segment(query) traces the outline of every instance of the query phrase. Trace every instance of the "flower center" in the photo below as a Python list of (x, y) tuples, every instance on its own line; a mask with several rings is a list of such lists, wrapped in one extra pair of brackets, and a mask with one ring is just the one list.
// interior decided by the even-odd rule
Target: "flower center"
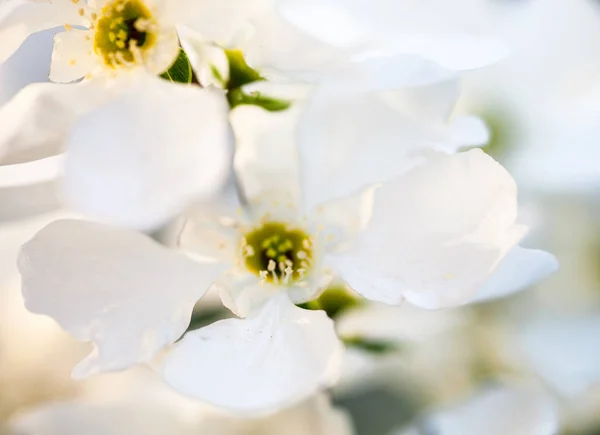
[(143, 51), (153, 46), (156, 41), (156, 35), (152, 31), (153, 25), (152, 14), (141, 0), (115, 0), (106, 4), (102, 9), (102, 14), (96, 24), (96, 29), (94, 41), (94, 48), (96, 53), (103, 57), (105, 64), (110, 67), (115, 68), (130, 64), (139, 63), (142, 57)]
[(265, 281), (270, 282), (287, 284), (300, 281), (309, 270), (312, 259), (312, 245), (310, 237), (301, 229), (293, 228), (288, 228), (285, 224), (276, 222), (268, 222), (246, 234), (242, 241), (242, 248), (246, 267)]

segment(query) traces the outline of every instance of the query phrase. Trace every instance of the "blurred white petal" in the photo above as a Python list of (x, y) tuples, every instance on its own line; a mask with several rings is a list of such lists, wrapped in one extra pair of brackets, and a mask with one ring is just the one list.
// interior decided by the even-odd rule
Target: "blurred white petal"
[(291, 108), (276, 112), (271, 112), (259, 107), (248, 105), (237, 106), (232, 112), (230, 116), (236, 139), (235, 169), (245, 198), (252, 204), (258, 202), (268, 202), (271, 193), (275, 192), (277, 196), (277, 201), (289, 202), (293, 209), (297, 207), (299, 199), (298, 161), (296, 143), (296, 131), (297, 119), (299, 114), (297, 109)]
[(0, 48), (0, 64), (8, 59), (31, 34), (44, 30), (68, 24), (83, 24), (84, 20), (78, 13), (79, 5), (69, 0), (43, 1), (27, 0), (12, 0), (3, 2), (0, 6), (0, 38), (3, 42)]
[(91, 222), (72, 220), (59, 220), (47, 226), (23, 246), (19, 259), (19, 267), (23, 282), (23, 293), (27, 308), (34, 313), (49, 315), (77, 339), (94, 341), (96, 348), (74, 371), (75, 376), (82, 377), (101, 371), (124, 369), (136, 363), (150, 360), (163, 347), (175, 341), (187, 329), (194, 303), (203, 296), (220, 270), (213, 265), (203, 266), (166, 249), (144, 235)]
[(550, 319), (537, 321), (525, 326), (519, 333), (518, 339), (521, 350), (524, 354), (526, 364), (536, 373), (543, 377), (547, 382), (566, 396), (574, 396), (584, 393), (590, 388), (600, 383), (600, 348), (598, 344), (598, 337), (600, 333), (600, 318), (596, 316)]
[(70, 135), (66, 160), (64, 187), (67, 201), (77, 209), (98, 218), (139, 229), (155, 229), (181, 211), (191, 202), (209, 197), (221, 189), (230, 174), (232, 137), (227, 117), (228, 107), (224, 96), (218, 92), (190, 86), (178, 85), (154, 78), (147, 86), (137, 86), (81, 118)]
[(426, 418), (424, 425), (428, 430), (440, 435), (555, 435), (559, 427), (556, 407), (549, 398), (540, 391), (532, 387), (497, 387), (481, 391), (466, 402), (455, 407), (434, 413)]
[(34, 83), (24, 88), (11, 100), (0, 109), (0, 123), (3, 127), (0, 131), (0, 158), (3, 164), (12, 164), (35, 160), (55, 155), (64, 151), (67, 136), (79, 117), (98, 105), (107, 98), (107, 93), (99, 86), (89, 82), (80, 84), (66, 85), (47, 83)]

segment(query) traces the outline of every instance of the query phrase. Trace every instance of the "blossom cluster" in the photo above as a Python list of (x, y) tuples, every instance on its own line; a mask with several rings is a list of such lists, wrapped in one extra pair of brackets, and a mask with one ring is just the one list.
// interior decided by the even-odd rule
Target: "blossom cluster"
[[(72, 369), (75, 379), (150, 366), (166, 400), (142, 405), (160, 411), (133, 432), (186, 433), (204, 424), (209, 433), (240, 433), (241, 421), (192, 422), (185, 428), (169, 426), (186, 406), (208, 405), (239, 418), (251, 418), (256, 433), (281, 433), (292, 425), (312, 434), (350, 434), (352, 429), (344, 416), (330, 405), (327, 393), (343, 376), (346, 348), (377, 346), (360, 327), (349, 335), (339, 323), (339, 313), (351, 307), (408, 304), (426, 310), (448, 309), (510, 295), (550, 275), (558, 266), (553, 254), (519, 246), (529, 228), (519, 220), (516, 182), (506, 169), (480, 148), (491, 136), (483, 120), (471, 114), (458, 115), (454, 110), (465, 74), (502, 61), (510, 52), (505, 44), (491, 35), (468, 34), (443, 19), (434, 1), (351, 0), (6, 0), (0, 4), (0, 62), (7, 61), (31, 34), (56, 27), (48, 82), (29, 84), (0, 109), (0, 173), (45, 162), (57, 177), (55, 189), (69, 215), (48, 224), (22, 246), (18, 260), (25, 306), (33, 313), (49, 316), (78, 341), (92, 342), (92, 351)], [(482, 394), (487, 402), (541, 409), (547, 435), (554, 429), (536, 392), (493, 391)], [(210, 299), (225, 316), (198, 323), (198, 307)], [(47, 423), (43, 413), (22, 422), (25, 432)], [(173, 391), (186, 397), (186, 404), (170, 398)]]

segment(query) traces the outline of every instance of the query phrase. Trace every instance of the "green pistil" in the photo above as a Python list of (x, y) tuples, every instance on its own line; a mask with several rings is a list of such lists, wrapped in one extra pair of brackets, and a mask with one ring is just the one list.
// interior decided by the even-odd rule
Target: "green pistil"
[(101, 17), (97, 20), (94, 42), (94, 49), (96, 53), (102, 56), (106, 65), (110, 67), (115, 68), (135, 62), (136, 58), (135, 50), (146, 50), (156, 43), (156, 35), (148, 30), (153, 17), (150, 11), (141, 0), (116, 0), (107, 4), (103, 7)]
[(275, 282), (287, 284), (298, 281), (308, 272), (312, 258), (312, 247), (310, 238), (302, 229), (288, 228), (284, 223), (269, 222), (245, 235), (243, 247), (245, 258), (245, 264), (248, 269), (257, 275), (263, 277), (269, 282)]

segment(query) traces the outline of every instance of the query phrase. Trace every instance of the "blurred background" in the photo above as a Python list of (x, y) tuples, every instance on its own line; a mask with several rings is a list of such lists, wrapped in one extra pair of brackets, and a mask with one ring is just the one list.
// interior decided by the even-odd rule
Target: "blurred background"
[[(398, 434), (432, 411), (459, 403), (489, 385), (529, 384), (544, 391), (556, 404), (563, 435), (599, 435), (600, 427), (600, 0), (452, 0), (453, 18), (467, 31), (499, 35), (512, 47), (512, 57), (495, 66), (465, 76), (463, 94), (453, 114), (469, 113), (484, 117), (491, 131), (491, 141), (484, 149), (508, 168), (520, 186), (521, 220), (533, 228), (524, 245), (550, 251), (559, 258), (560, 271), (534, 287), (503, 299), (448, 311), (428, 312), (405, 306), (392, 308), (374, 305), (341, 313), (338, 328), (350, 331), (357, 327), (381, 346), (350, 350), (345, 378), (333, 392), (335, 404), (349, 411), (358, 435)], [(74, 342), (49, 319), (29, 314), (23, 306), (15, 262), (19, 246), (48, 222), (62, 215), (49, 181), (13, 185), (9, 179), (0, 179), (0, 428), (10, 420), (41, 405), (86, 395), (97, 380), (76, 383), (69, 378), (71, 368), (88, 350), (87, 345)], [(53, 31), (32, 36), (10, 61), (0, 68), (0, 105), (27, 83), (47, 80)], [(199, 306), (199, 313), (213, 308)]]

